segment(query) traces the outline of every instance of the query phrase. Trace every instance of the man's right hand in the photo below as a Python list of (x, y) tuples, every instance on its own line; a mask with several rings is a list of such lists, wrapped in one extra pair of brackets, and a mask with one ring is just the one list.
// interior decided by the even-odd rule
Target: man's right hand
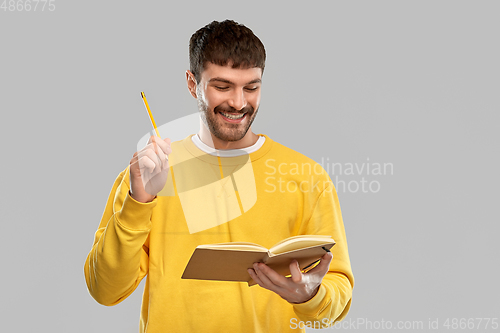
[(148, 140), (148, 144), (142, 149), (134, 153), (133, 157), (130, 161), (130, 195), (137, 201), (146, 203), (152, 201), (160, 190), (161, 191), (165, 185), (168, 176), (169, 164), (167, 155), (171, 153), (170, 141), (169, 137), (164, 140), (152, 135)]

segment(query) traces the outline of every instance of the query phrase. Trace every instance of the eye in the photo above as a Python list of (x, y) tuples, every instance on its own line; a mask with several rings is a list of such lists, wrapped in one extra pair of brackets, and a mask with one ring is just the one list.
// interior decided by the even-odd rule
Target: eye
[(255, 91), (259, 88), (257, 87), (250, 87), (252, 88), (248, 87), (244, 89), (248, 90), (246, 91)]
[(228, 90), (230, 88), (228, 87), (215, 86), (216, 89), (222, 91)]

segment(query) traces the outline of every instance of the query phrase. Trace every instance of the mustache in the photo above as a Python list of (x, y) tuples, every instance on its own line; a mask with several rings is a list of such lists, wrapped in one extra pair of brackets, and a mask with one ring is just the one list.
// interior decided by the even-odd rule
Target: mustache
[(254, 112), (254, 108), (253, 107), (249, 105), (245, 107), (240, 110), (236, 110), (235, 108), (229, 106), (227, 107), (219, 105), (220, 106), (218, 106), (214, 108), (214, 112), (234, 113), (240, 113), (238, 114), (248, 113), (252, 113)]

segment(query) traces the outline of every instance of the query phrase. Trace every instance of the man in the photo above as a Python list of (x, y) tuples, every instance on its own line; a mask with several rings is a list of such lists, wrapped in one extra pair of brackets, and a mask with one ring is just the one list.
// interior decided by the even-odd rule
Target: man
[[(151, 137), (146, 147), (135, 153), (128, 166), (117, 178), (112, 189), (90, 253), (85, 263), (85, 275), (88, 289), (97, 302), (106, 305), (118, 304), (131, 294), (146, 275), (140, 321), (140, 332), (297, 332), (306, 327), (326, 327), (345, 317), (349, 309), (354, 281), (349, 260), (345, 235), (338, 199), (332, 183), (325, 171), (317, 163), (262, 134), (258, 135), (250, 130), (258, 111), (266, 52), (260, 40), (245, 26), (227, 20), (223, 22), (213, 22), (197, 31), (190, 39), (190, 69), (186, 73), (188, 90), (198, 103), (201, 121), (199, 133), (177, 142)], [(331, 254), (327, 252), (316, 267), (303, 274), (294, 260), (290, 264), (291, 277), (281, 276), (264, 264), (256, 263), (247, 273), (259, 285), (249, 287), (247, 283), (180, 279), (194, 249), (199, 245), (229, 242), (251, 242), (269, 247), (288, 237), (304, 234), (331, 235), (336, 242)]]

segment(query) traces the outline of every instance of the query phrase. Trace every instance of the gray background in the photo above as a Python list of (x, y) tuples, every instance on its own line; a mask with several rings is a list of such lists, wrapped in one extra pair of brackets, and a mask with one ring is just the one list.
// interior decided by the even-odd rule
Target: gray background
[[(304, 3), (191, 1), (174, 6), (160, 1), (55, 1), (56, 11), (0, 11), (0, 93), (2, 162), (0, 200), (2, 268), (1, 330), (11, 332), (137, 332), (143, 283), (126, 301), (114, 307), (101, 307), (87, 292), (82, 268), (115, 177), (127, 165), (140, 138), (151, 128), (139, 92), (145, 91), (159, 125), (196, 111), (196, 103), (187, 90), (183, 73), (188, 67), (188, 40), (192, 33), (210, 21), (230, 18), (249, 26), (265, 44), (268, 55), (264, 76), (261, 108), (253, 129), (312, 158), (338, 163), (393, 163), (393, 173), (378, 176), (365, 174), (339, 175), (339, 181), (378, 181), (379, 192), (339, 191), (356, 285), (348, 320), (377, 322), (422, 321), (427, 332), (428, 321), (438, 319), (441, 331), (446, 319), (500, 318), (498, 218), (499, 184), (498, 170), (500, 59), (498, 1), (309, 1)], [(369, 327), (359, 324), (346, 330), (369, 331)], [(486, 326), (475, 321), (475, 331), (483, 331)]]

